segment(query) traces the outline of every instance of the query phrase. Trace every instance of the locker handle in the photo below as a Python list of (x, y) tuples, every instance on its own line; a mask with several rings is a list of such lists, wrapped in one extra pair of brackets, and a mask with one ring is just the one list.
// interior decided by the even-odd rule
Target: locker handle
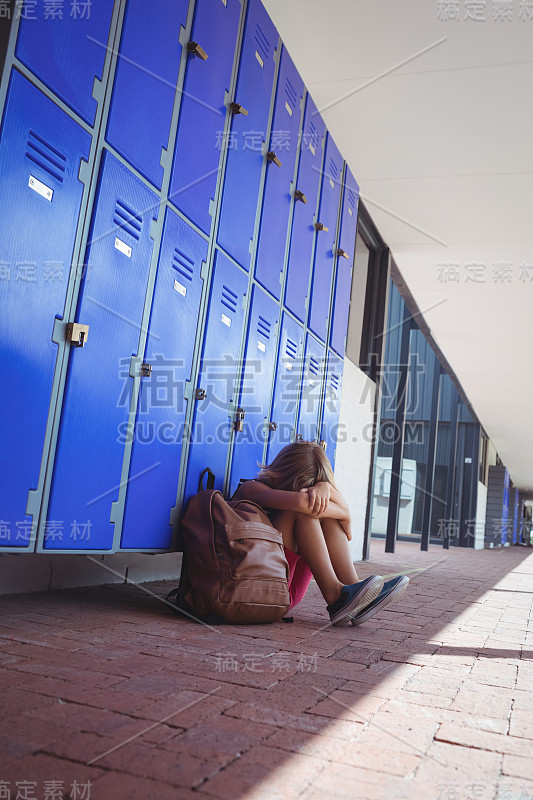
[(152, 365), (146, 362), (141, 364), (141, 376), (146, 377), (150, 377), (152, 372)]
[(326, 226), (321, 222), (317, 222), (315, 225), (315, 229), (318, 231), (329, 231), (329, 228)]
[(277, 423), (273, 422), (270, 422), (268, 425), (268, 430), (272, 432), (277, 430)]
[(296, 190), (294, 193), (295, 200), (302, 201), (305, 205), (308, 202), (306, 197), (304, 193), (300, 190)]
[(277, 156), (275, 152), (271, 151), (270, 150), (267, 154), (267, 160), (275, 164), (276, 166), (280, 167), (282, 166), (282, 162), (280, 160)]
[(206, 395), (205, 389), (201, 388), (197, 388), (195, 392), (195, 399), (197, 400), (201, 400), (205, 399)]
[(236, 102), (231, 102), (230, 105), (230, 111), (235, 114), (241, 114), (245, 116), (249, 115), (248, 114), (248, 111), (240, 104)]
[(320, 447), (325, 451), (327, 450), (327, 443), (325, 440), (321, 440), (319, 443)]
[(296, 441), (302, 441), (303, 439), (303, 434), (300, 434), (300, 433), (296, 435)]
[(345, 259), (349, 259), (349, 255), (346, 251), (341, 248), (338, 248), (336, 252), (337, 256), (347, 258)]
[(67, 341), (77, 347), (84, 347), (88, 337), (89, 326), (77, 323), (67, 323), (66, 336)]
[(245, 416), (245, 411), (242, 407), (237, 407), (235, 413), (235, 423), (234, 427), (236, 432), (243, 432), (243, 420)]
[(203, 49), (198, 43), (194, 41), (190, 41), (188, 44), (188, 52), (193, 55), (197, 56), (203, 61), (207, 60), (208, 56), (206, 52)]

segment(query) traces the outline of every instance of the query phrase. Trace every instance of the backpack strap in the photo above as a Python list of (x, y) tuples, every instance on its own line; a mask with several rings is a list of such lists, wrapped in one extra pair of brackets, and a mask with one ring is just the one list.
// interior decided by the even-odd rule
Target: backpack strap
[(206, 486), (206, 490), (213, 490), (215, 483), (215, 475), (209, 467), (206, 467), (201, 474), (199, 479), (198, 486), (198, 491), (204, 490), (203, 481), (204, 475), (208, 474), (207, 475)]

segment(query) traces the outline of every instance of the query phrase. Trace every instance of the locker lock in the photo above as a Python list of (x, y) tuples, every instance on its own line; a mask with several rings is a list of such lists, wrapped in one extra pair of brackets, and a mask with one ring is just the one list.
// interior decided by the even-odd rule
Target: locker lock
[(150, 377), (152, 372), (152, 365), (146, 362), (141, 364), (141, 376), (144, 377)]
[(307, 204), (307, 199), (304, 193), (300, 190), (296, 190), (294, 193), (295, 200), (301, 201), (302, 203)]
[(242, 407), (237, 407), (235, 413), (235, 432), (243, 432), (243, 420), (245, 416), (245, 411)]
[(277, 156), (275, 152), (271, 151), (270, 150), (267, 154), (267, 159), (268, 161), (273, 163), (277, 166), (280, 167), (282, 166), (282, 162), (280, 160)]
[(277, 423), (273, 422), (269, 422), (268, 426), (268, 430), (272, 432), (276, 431), (278, 426), (277, 427)]
[(296, 441), (302, 441), (303, 439), (303, 434), (300, 434), (300, 433), (296, 435)]
[(320, 446), (325, 452), (327, 448), (327, 443), (325, 440), (321, 440), (319, 443)]
[(349, 259), (349, 256), (347, 252), (341, 248), (338, 248), (336, 252), (337, 256), (347, 258), (345, 259)]
[(84, 347), (87, 340), (89, 326), (77, 323), (67, 323), (66, 336), (66, 340), (77, 347)]
[(187, 47), (190, 54), (197, 56), (203, 61), (207, 60), (208, 56), (206, 52), (203, 49), (198, 43), (194, 41), (190, 41)]
[(318, 231), (329, 231), (329, 228), (322, 223), (322, 222), (319, 222), (315, 223), (315, 229)]
[(240, 104), (236, 102), (231, 102), (230, 105), (230, 111), (235, 114), (241, 114), (245, 116), (249, 115), (248, 114), (248, 111)]
[(201, 388), (197, 388), (195, 392), (195, 399), (197, 400), (201, 400), (205, 399), (206, 395), (206, 394), (205, 390)]

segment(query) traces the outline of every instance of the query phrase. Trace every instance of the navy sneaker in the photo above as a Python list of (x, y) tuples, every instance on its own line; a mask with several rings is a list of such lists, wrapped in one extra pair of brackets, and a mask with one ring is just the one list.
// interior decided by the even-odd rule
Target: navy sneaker
[(371, 603), (380, 593), (383, 587), (384, 582), (382, 576), (372, 575), (366, 579), (355, 584), (347, 585), (342, 588), (340, 596), (337, 601), (327, 607), (332, 625), (338, 625), (348, 621), (355, 615)]
[(405, 590), (410, 582), (408, 576), (398, 576), (385, 583), (380, 594), (374, 600), (358, 613), (351, 618), (351, 624), (355, 626), (360, 624), (371, 618), (374, 614), (383, 609), (400, 596)]

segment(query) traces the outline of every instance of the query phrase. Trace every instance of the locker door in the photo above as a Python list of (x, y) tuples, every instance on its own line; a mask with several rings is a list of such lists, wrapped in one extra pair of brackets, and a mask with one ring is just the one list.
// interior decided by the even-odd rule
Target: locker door
[(150, 222), (159, 205), (156, 196), (107, 151), (103, 159), (86, 261), (87, 265), (77, 309), (76, 322), (89, 325), (86, 345), (71, 350), (51, 486), (48, 519), (63, 522), (62, 536), (55, 532), (44, 533), (44, 549), (91, 550), (112, 548), (114, 525), (110, 521), (111, 505), (118, 497), (123, 458), (125, 428), (129, 412), (132, 380), (129, 376), (131, 358), (137, 351), (153, 242), (150, 236)]
[(304, 85), (289, 56), (287, 50), (283, 47), (269, 147), (272, 159), (267, 166), (267, 170), (255, 273), (255, 278), (279, 300), (281, 292), (281, 284), (291, 201), (291, 184), (293, 180), (300, 122), (300, 112), (304, 89)]
[(297, 432), (298, 430), (298, 437), (306, 441), (317, 441), (319, 437), (319, 415), (323, 389), (325, 365), (325, 347), (308, 334), (303, 369), (302, 384)]
[(128, 0), (124, 20), (106, 137), (111, 145), (158, 189), (162, 187), (163, 169), (160, 163), (163, 148), (167, 147), (182, 48), (179, 39), (181, 26), (185, 26), (188, 8), (188, 0), (151, 0), (149, 7), (144, 0)]
[(184, 398), (186, 382), (190, 382), (194, 344), (202, 290), (201, 268), (207, 253), (207, 242), (168, 208), (165, 220), (144, 359), (152, 368), (151, 376), (142, 379), (131, 459), (121, 543), (121, 548), (140, 548), (163, 549), (171, 546), (170, 512), (176, 503), (182, 442), (185, 436), (184, 426), (187, 402)]
[(325, 126), (310, 95), (308, 93), (301, 142), (301, 150), (296, 189), (285, 293), (285, 305), (304, 323), (307, 318), (309, 281), (313, 251), (314, 233), (314, 217), (316, 213), (323, 153), (323, 142), (325, 134)]
[(333, 468), (335, 463), (341, 395), (342, 387), (343, 360), (330, 350), (328, 357), (328, 361), (326, 377), (320, 439)]
[(91, 139), (81, 128), (17, 72), (13, 70), (8, 88), (0, 144), (0, 288), (3, 300), (0, 318), (0, 355), (4, 388), (0, 395), (0, 435), (3, 453), (0, 486), (0, 505), (1, 509), (0, 546), (27, 547), (30, 540), (31, 518), (25, 514), (29, 490), (37, 489), (58, 346), (51, 340), (55, 318), (63, 319), (66, 292), (83, 187), (78, 177), (81, 159), (88, 159)]
[(114, 0), (98, 0), (97, 3), (80, 2), (61, 9), (52, 9), (47, 16), (42, 3), (27, 4), (28, 18), (21, 18), (15, 56), (24, 64), (55, 94), (90, 125), (94, 125), (97, 103), (92, 95), (95, 78), (101, 79), (106, 53)]
[(224, 92), (229, 91), (241, 9), (240, 0), (197, 0), (191, 37), (191, 41), (196, 43), (207, 53), (207, 60), (193, 54), (189, 56), (181, 100), (180, 115), (170, 188), (169, 198), (174, 205), (205, 232), (209, 234), (211, 225), (210, 204), (214, 200), (226, 112)]
[(309, 327), (323, 342), (327, 341), (327, 334), (332, 284), (334, 261), (334, 251), (336, 236), (340, 191), (342, 176), (343, 160), (330, 134), (328, 133), (322, 178), (320, 206), (316, 225), (317, 229), (316, 244), (310, 306)]
[(264, 159), (262, 149), (266, 136), (275, 68), (275, 56), (278, 40), (278, 34), (260, 0), (250, 0), (241, 55), (235, 101), (241, 108), (233, 113), (224, 186), (222, 194), (218, 243), (245, 269), (249, 269), (251, 240), (253, 239), (260, 181)]
[(357, 208), (359, 192), (359, 188), (350, 170), (346, 166), (345, 184), (343, 200), (339, 244), (337, 251), (337, 264), (332, 315), (331, 337), (330, 342), (331, 346), (339, 356), (344, 357), (349, 310), (357, 221)]
[(208, 466), (214, 471), (216, 478), (215, 488), (219, 489), (223, 487), (227, 452), (233, 421), (230, 417), (236, 379), (239, 369), (238, 363), (244, 319), (243, 301), (248, 285), (248, 277), (243, 273), (219, 251), (216, 255), (201, 362), (196, 391), (205, 391), (205, 398), (197, 400), (192, 427), (184, 499), (184, 504), (197, 491), (198, 479), (204, 468)]
[(272, 410), (270, 420), (273, 430), (270, 431), (267, 452), (267, 463), (271, 463), (281, 449), (292, 441), (295, 434), (296, 416), (302, 369), (304, 332), (302, 326), (285, 313), (283, 317), (273, 396)]
[(241, 478), (253, 478), (257, 473), (262, 462), (264, 444), (268, 435), (268, 417), (275, 362), (279, 316), (279, 306), (257, 286), (253, 286), (252, 303), (248, 327), (246, 348), (238, 402), (238, 407), (244, 410), (245, 415), (242, 421), (243, 431), (236, 430), (233, 447), (233, 457), (230, 488), (230, 497), (236, 489)]

